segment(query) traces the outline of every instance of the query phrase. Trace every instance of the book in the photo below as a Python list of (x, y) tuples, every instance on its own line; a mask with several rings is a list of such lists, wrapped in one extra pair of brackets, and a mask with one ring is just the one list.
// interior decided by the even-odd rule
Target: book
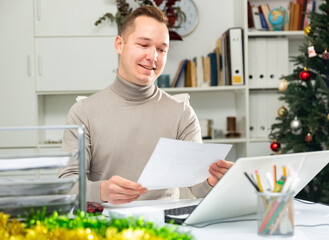
[(307, 6), (306, 4), (305, 14), (303, 28), (305, 28), (310, 22), (309, 13), (313, 11), (315, 6), (315, 4), (314, 0), (307, 0)]
[(222, 58), (222, 39), (223, 38), (219, 37), (216, 42), (216, 47), (215, 52), (216, 50), (217, 69), (217, 82), (218, 86), (223, 86), (223, 75)]
[(212, 52), (213, 53), (209, 53), (208, 55), (210, 59), (210, 80), (211, 78), (210, 86), (217, 86), (218, 84), (217, 77), (218, 79), (217, 74), (217, 64), (216, 53)]
[(267, 24), (268, 28), (269, 31), (273, 31), (273, 27), (271, 23), (269, 21), (269, 15), (271, 10), (270, 9), (269, 5), (268, 4), (264, 4), (260, 6), (262, 10), (265, 20)]
[(297, 30), (301, 30), (302, 24), (303, 10), (304, 4), (304, 0), (297, 0), (297, 4), (299, 5), (298, 22), (297, 26)]
[(211, 78), (210, 61), (210, 57), (208, 56), (204, 56), (203, 59), (203, 64), (204, 76), (204, 80), (202, 86), (203, 87), (210, 86), (211, 82)]
[(203, 62), (203, 58), (202, 56), (198, 56), (193, 59), (195, 63), (196, 67), (196, 73), (197, 87), (201, 87), (204, 80)]
[(253, 19), (254, 24), (254, 28), (257, 30), (262, 30), (261, 22), (260, 17), (260, 15), (258, 7), (257, 7), (253, 5), (252, 4), (252, 9), (251, 7)]
[(250, 1), (248, 1), (248, 27), (249, 29), (254, 28), (254, 23), (252, 13), (252, 7), (250, 3)]
[(295, 7), (294, 14), (293, 30), (295, 31), (299, 30), (298, 27), (299, 18), (300, 6), (298, 3), (295, 3), (294, 6)]
[(263, 11), (261, 7), (262, 6), (258, 6), (259, 12), (261, 23), (262, 29), (265, 30), (269, 30), (267, 23), (265, 19)]
[(197, 87), (197, 77), (196, 73), (197, 75), (196, 70), (196, 62), (192, 60), (191, 63), (191, 87)]
[(186, 68), (185, 73), (185, 87), (192, 87), (192, 82), (191, 67), (191, 60), (187, 60)]
[(184, 59), (180, 61), (176, 74), (171, 85), (171, 87), (177, 87), (177, 85), (185, 70), (186, 66), (188, 60), (186, 59)]

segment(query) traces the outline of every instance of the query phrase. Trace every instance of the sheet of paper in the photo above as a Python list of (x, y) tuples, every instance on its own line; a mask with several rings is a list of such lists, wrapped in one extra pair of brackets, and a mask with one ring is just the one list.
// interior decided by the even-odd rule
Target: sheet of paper
[(138, 181), (142, 186), (148, 188), (148, 190), (162, 189), (176, 187), (188, 187), (205, 181), (210, 175), (208, 170), (209, 170), (210, 165), (220, 159), (225, 159), (232, 146), (229, 144), (204, 144), (177, 140), (164, 138), (161, 138), (153, 152)]

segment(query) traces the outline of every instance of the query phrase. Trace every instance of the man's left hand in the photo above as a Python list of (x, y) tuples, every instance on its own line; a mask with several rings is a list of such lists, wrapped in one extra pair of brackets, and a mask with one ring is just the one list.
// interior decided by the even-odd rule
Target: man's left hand
[(209, 169), (210, 176), (207, 180), (208, 182), (211, 186), (215, 186), (215, 185), (223, 176), (229, 169), (233, 164), (234, 163), (229, 161), (223, 160), (219, 160), (211, 165)]

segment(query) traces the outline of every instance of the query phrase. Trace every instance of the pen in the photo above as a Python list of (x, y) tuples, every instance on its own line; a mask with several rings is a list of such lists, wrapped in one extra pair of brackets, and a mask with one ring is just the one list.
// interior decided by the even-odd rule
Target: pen
[(261, 183), (259, 174), (257, 170), (255, 170), (256, 175), (257, 179), (260, 192), (263, 192), (263, 189)]
[(275, 188), (277, 180), (276, 175), (276, 166), (274, 163), (273, 168), (273, 172), (274, 184), (274, 188)]
[(281, 167), (283, 168), (283, 173), (284, 177), (287, 177), (286, 168), (285, 166)]
[(245, 175), (254, 187), (255, 187), (256, 191), (258, 191), (259, 193), (260, 190), (256, 183), (254, 182), (246, 172), (244, 172)]

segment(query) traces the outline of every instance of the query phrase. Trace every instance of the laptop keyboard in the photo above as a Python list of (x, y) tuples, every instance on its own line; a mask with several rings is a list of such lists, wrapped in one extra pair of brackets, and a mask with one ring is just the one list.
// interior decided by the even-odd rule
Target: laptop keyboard
[(192, 205), (188, 206), (180, 207), (178, 208), (168, 209), (164, 211), (165, 218), (165, 222), (168, 223), (172, 222), (176, 224), (182, 224), (185, 220), (193, 211), (198, 205)]

